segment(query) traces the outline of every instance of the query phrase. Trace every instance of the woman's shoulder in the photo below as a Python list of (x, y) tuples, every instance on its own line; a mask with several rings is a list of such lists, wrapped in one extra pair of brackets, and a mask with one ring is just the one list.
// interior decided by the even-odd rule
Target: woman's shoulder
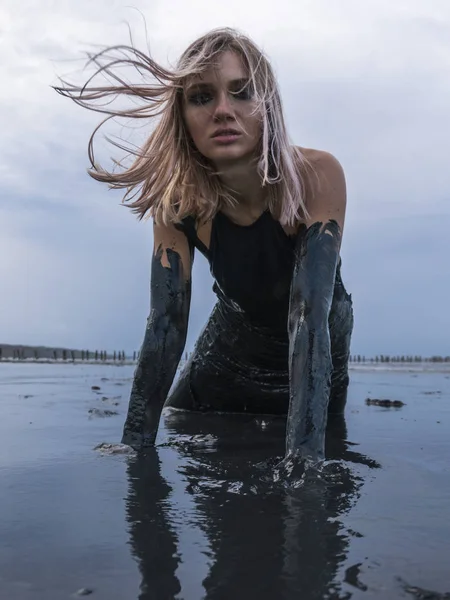
[(337, 171), (335, 170), (343, 171), (342, 166), (337, 158), (330, 152), (323, 150), (296, 146), (296, 149), (300, 151), (301, 155), (306, 159), (307, 163), (313, 167), (316, 173), (327, 173), (331, 171)]
[(346, 183), (343, 169), (339, 161), (334, 155), (327, 151), (305, 148), (299, 148), (310, 169), (311, 175), (308, 179), (306, 195), (306, 205), (309, 215), (308, 222), (312, 222), (328, 220), (332, 219), (337, 221), (342, 231), (344, 223), (346, 208)]

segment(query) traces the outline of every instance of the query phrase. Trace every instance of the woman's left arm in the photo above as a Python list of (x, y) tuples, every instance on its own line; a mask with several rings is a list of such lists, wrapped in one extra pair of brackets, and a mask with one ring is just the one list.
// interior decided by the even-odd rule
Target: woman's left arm
[(324, 459), (325, 433), (330, 392), (332, 368), (329, 325), (328, 321), (333, 295), (346, 209), (346, 187), (345, 178), (341, 165), (331, 154), (320, 152), (312, 162), (318, 175), (307, 205), (309, 217), (298, 233), (295, 262), (291, 290), (288, 326), (290, 347), (289, 352), (290, 398), (286, 437), (286, 456), (297, 455), (315, 460)]

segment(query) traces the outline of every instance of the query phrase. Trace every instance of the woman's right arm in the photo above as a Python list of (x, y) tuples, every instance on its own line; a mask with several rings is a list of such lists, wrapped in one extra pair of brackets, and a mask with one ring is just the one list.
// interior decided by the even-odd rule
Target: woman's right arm
[(122, 442), (136, 449), (154, 445), (161, 413), (183, 352), (186, 340), (191, 294), (191, 273), (194, 250), (183, 233), (173, 226), (154, 225), (154, 247), (151, 272), (151, 308), (133, 382), (126, 421), (124, 427)]

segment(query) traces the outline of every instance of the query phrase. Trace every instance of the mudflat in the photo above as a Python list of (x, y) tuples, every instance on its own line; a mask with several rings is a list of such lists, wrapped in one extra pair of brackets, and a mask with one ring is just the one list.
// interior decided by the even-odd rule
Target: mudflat
[[(236, 599), (241, 600), (379, 598), (449, 598), (450, 500), (450, 374), (445, 369), (365, 368), (352, 370), (346, 418), (330, 421), (327, 439), (327, 461), (319, 473), (294, 470), (291, 477), (280, 477), (276, 465), (284, 450), (284, 419), (261, 416), (206, 415), (167, 411), (163, 418), (156, 448), (138, 456), (119, 447), (97, 446), (120, 441), (134, 367), (105, 365), (0, 363), (0, 597), (10, 600), (55, 600), (86, 596), (96, 600)], [(367, 398), (400, 402), (382, 405), (367, 404)]]

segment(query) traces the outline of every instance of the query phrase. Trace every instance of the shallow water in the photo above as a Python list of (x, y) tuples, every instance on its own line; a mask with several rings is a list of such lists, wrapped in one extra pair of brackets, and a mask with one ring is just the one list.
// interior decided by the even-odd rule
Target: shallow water
[[(320, 474), (311, 472), (301, 479), (277, 480), (275, 465), (283, 452), (283, 419), (177, 413), (166, 414), (156, 448), (143, 456), (109, 455), (93, 449), (101, 442), (119, 442), (131, 383), (133, 367), (65, 365), (0, 364), (1, 447), (0, 458), (0, 597), (10, 600), (68, 599), (79, 590), (92, 591), (91, 598), (108, 600), (241, 599), (438, 598), (450, 589), (448, 554), (450, 547), (450, 374), (443, 372), (353, 371), (346, 419), (331, 422), (327, 439), (327, 462)], [(407, 404), (398, 410), (364, 405), (367, 397), (401, 400)], [(103, 410), (116, 411), (118, 415), (102, 416)], [(419, 588), (436, 592), (428, 597)]]

